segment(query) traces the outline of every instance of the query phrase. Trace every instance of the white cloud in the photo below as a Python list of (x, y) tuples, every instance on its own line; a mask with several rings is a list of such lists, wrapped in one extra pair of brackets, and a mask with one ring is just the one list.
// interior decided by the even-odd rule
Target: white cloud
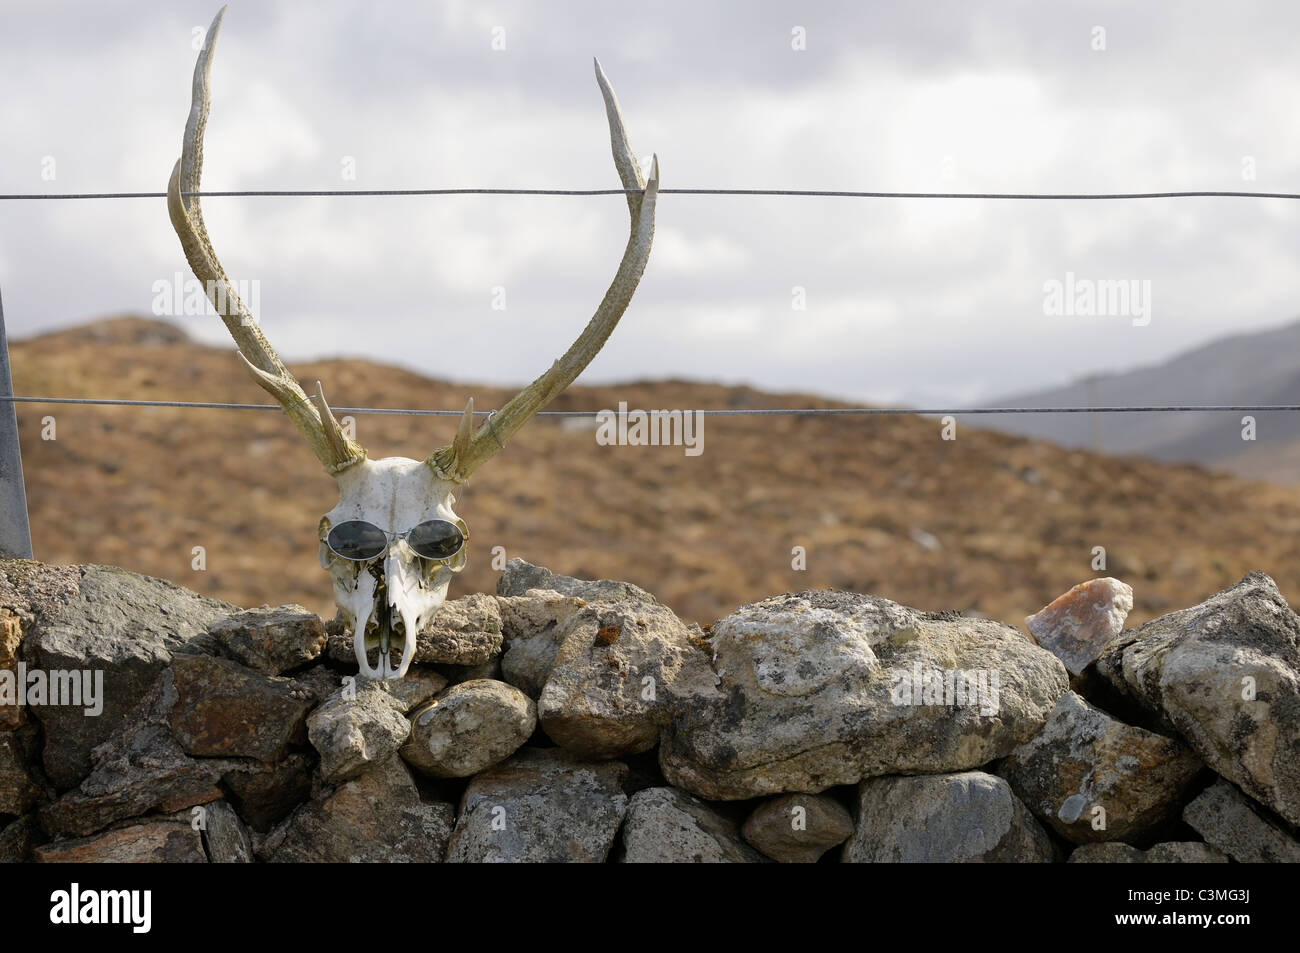
[[(640, 9), (577, 1), (561, 16), (510, 0), (489, 7), (459, 1), (424, 7), (299, 2), (231, 8), (214, 67), (206, 188), (609, 187), (617, 184), (589, 56), (598, 53), (619, 93), (637, 155), (660, 154), (664, 187), (764, 187), (910, 191), (1062, 191), (1231, 188), (1289, 191), (1300, 178), (1300, 125), (1280, 121), (1300, 95), (1287, 38), (1300, 22), (1300, 11), (1243, 2), (1229, 16), (1183, 3), (1112, 5), (938, 2), (896, 13), (849, 6), (807, 9), (810, 49), (791, 52), (787, 8), (770, 2), (730, 6), (666, 0), (657, 18), (689, 29), (647, 23)], [(1153, 361), (1207, 338), (1295, 318), (1295, 202), (1199, 200), (1118, 203), (760, 198), (663, 195), (654, 254), (636, 301), (586, 379), (689, 376), (871, 399), (940, 402), (1032, 388), (1096, 369)], [(364, 356), (461, 378), (513, 383), (530, 377), (577, 333), (608, 284), (627, 236), (621, 198), (463, 197), (210, 199), (203, 208), (217, 248), (232, 276), (262, 279), (267, 330), (288, 357), (356, 350)], [(137, 0), (105, 9), (56, 3), (15, 8), (0, 69), (0, 192), (161, 190), (180, 146), (194, 56), (189, 32), (210, 10)], [(11, 336), (149, 304), (151, 282), (185, 267), (160, 199), (0, 204), (0, 272)], [(1066, 272), (1153, 280), (1157, 315), (1148, 329), (1046, 320), (1041, 310), (1041, 283)], [(1087, 33), (1098, 15), (1108, 23), (1110, 50), (1091, 53)], [(790, 312), (791, 286), (807, 288), (809, 311)], [(490, 51), (490, 30), (506, 27), (508, 51)], [(40, 179), (42, 156), (58, 159), (57, 181)], [(494, 285), (507, 287), (508, 311), (490, 309)], [(1255, 157), (1258, 179), (1240, 178), (1244, 155)], [(356, 181), (341, 178), (342, 157), (356, 159)], [(222, 340), (215, 318), (204, 339)]]

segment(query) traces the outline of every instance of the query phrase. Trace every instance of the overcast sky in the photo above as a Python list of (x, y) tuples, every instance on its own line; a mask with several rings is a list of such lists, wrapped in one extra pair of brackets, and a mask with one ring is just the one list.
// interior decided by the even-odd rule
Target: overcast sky
[[(482, 187), (617, 188), (591, 56), (599, 57), (620, 98), (635, 151), (660, 156), (663, 187), (747, 187), (903, 191), (1124, 191), (1208, 189), (1300, 192), (1300, 5), (1274, 2), (952, 3), (604, 2), (232, 2), (216, 49), (204, 190)], [(1300, 318), (1300, 201), (1206, 198), (1120, 202), (1027, 202), (670, 196), (660, 199), (654, 252), (634, 303), (583, 381), (689, 377), (884, 403), (973, 401), (1157, 360), (1214, 337)], [(539, 373), (575, 338), (611, 280), (628, 234), (622, 198), (467, 196), (399, 198), (212, 198), (203, 203), (210, 235), (231, 277), (259, 281), (261, 326), (286, 359), (358, 354), (465, 382), (518, 383)], [(196, 41), (218, 8), (216, 0), (127, 0), (111, 3), (0, 0), (0, 194), (162, 190), (181, 147)], [(10, 336), (20, 337), (117, 313), (151, 313), (154, 283), (186, 268), (162, 199), (0, 203), (0, 282)], [(1045, 315), (1044, 282), (1076, 278), (1150, 281), (1151, 323), (1136, 327), (1130, 315)], [(175, 318), (205, 342), (229, 341), (215, 316)], [(792, 309), (793, 287), (806, 288), (806, 311)], [(494, 286), (504, 286), (506, 310), (492, 310)]]

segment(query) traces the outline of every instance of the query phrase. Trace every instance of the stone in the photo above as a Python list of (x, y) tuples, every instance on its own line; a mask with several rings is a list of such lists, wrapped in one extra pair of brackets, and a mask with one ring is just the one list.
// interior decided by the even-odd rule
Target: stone
[(1056, 853), (1048, 835), (1014, 794), (1005, 780), (980, 771), (913, 777), (885, 777), (868, 779), (859, 785), (854, 835), (845, 844), (842, 855), (843, 862), (868, 863), (893, 862), (916, 863), (955, 862), (1053, 862)]
[(234, 809), (225, 800), (217, 800), (206, 806), (203, 815), (202, 839), (209, 861), (213, 863), (253, 863), (253, 851), (250, 836)]
[(471, 776), (507, 759), (531, 737), (537, 725), (536, 705), (528, 696), (505, 682), (483, 679), (459, 683), (413, 714), (410, 723), (410, 737), (401, 750), (402, 758), (419, 773), (435, 778), (455, 778)]
[[(0, 672), (9, 672), (14, 685), (17, 686), (17, 668), (22, 635), (21, 621), (17, 614), (4, 607), (0, 607)], [(11, 731), (21, 726), (26, 720), (25, 708), (14, 699), (12, 703), (0, 700), (0, 731)]]
[(650, 593), (630, 583), (610, 580), (584, 580), (554, 573), (543, 567), (535, 566), (518, 557), (510, 560), (498, 581), (497, 596), (524, 596), (531, 590), (545, 590), (576, 598), (586, 602), (607, 601), (627, 601), (657, 603), (657, 599)]
[(1201, 842), (1167, 842), (1156, 844), (1146, 852), (1120, 842), (1094, 842), (1077, 847), (1068, 858), (1068, 863), (1229, 863), (1229, 859), (1225, 854)]
[(1126, 619), (1134, 604), (1132, 588), (1118, 579), (1106, 577), (1089, 580), (1075, 586), (1035, 614), (1025, 618), (1025, 624), (1038, 643), (1061, 659), (1070, 675), (1078, 676), (1096, 659), (1109, 641), (1121, 633)]
[(324, 624), (318, 616), (299, 605), (286, 605), (277, 607), (263, 607), (235, 613), (215, 620), (208, 630), (224, 655), (255, 671), (270, 675), (279, 675), (310, 663), (320, 655), (326, 644)]
[(1146, 851), (1145, 863), (1231, 863), (1230, 858), (1224, 853), (1202, 842), (1189, 841), (1185, 842), (1165, 842), (1156, 844)]
[(1067, 674), (1060, 661), (1007, 625), (945, 613), (926, 613), (873, 596), (819, 590), (776, 597), (741, 608), (714, 625), (707, 639), (719, 685), (711, 692), (678, 699), (658, 752), (665, 780), (707, 800), (733, 800), (794, 791), (818, 793), (830, 787), (893, 773), (946, 773), (978, 767), (1004, 756), (1037, 734), (1067, 687)]
[(1220, 850), (1239, 863), (1300, 863), (1300, 843), (1273, 820), (1264, 816), (1254, 804), (1229, 782), (1219, 779), (1185, 807), (1182, 818), (1210, 845)]
[(1254, 573), (1195, 607), (1170, 613), (1124, 633), (1111, 644), (1097, 662), (1097, 671), (1122, 695), (1180, 734), (1209, 767), (1294, 825), (1300, 824), (1300, 618), (1292, 611), (1271, 578), (1262, 573)]
[(55, 836), (78, 837), (93, 833), (117, 822), (156, 811), (169, 813), (215, 801), (222, 796), (218, 783), (224, 773), (239, 769), (236, 763), (226, 759), (199, 759), (189, 758), (169, 732), (169, 715), (177, 697), (171, 671), (162, 674), (134, 714), (109, 740), (94, 750), (94, 767), (86, 779), (76, 788), (40, 810), (41, 821), (46, 830)]
[(221, 785), (238, 814), (251, 829), (264, 834), (281, 821), (297, 806), (311, 796), (313, 759), (304, 753), (295, 752), (278, 762), (238, 765), (221, 777)]
[(449, 680), (446, 676), (432, 668), (412, 665), (403, 679), (384, 683), (403, 714), (407, 714), (431, 700), (448, 686)]
[(132, 747), (139, 750), (122, 753), (122, 758), (101, 762), (78, 788), (65, 793), (56, 801), (40, 809), (41, 823), (53, 835), (82, 836), (102, 829), (113, 823), (155, 811), (171, 812), (217, 800), (223, 795), (216, 782), (230, 763), (219, 759), (204, 761), (188, 758), (158, 728), (151, 728), (131, 738)]
[(42, 789), (31, 776), (27, 766), (26, 746), (15, 731), (0, 732), (0, 814), (22, 815), (43, 796)]
[(214, 619), (239, 610), (233, 605), (206, 598), (168, 582), (111, 567), (88, 565), (76, 568), (76, 588), (69, 590), (62, 575), (39, 574), (43, 582), (34, 588), (42, 593), (52, 589), (60, 601), (54, 604), (39, 603), (30, 590), (25, 595), (34, 620), (27, 628), (22, 650), (30, 669), (103, 672), (103, 711), (97, 716), (86, 716), (82, 708), (67, 706), (35, 706), (31, 712), (43, 725), (46, 742), (42, 753), (46, 777), (61, 790), (75, 787), (90, 771), (92, 750), (112, 735), (177, 652), (206, 652), (215, 647), (206, 631)]
[(345, 685), (355, 685), (363, 679), (356, 675), (340, 675), (323, 664), (315, 664), (295, 672), (290, 677), (295, 695), (305, 699), (314, 706), (324, 701)]
[(454, 807), (448, 803), (422, 801), (412, 775), (400, 759), (393, 756), (382, 763), (369, 765), (361, 774), (300, 807), (264, 841), (261, 857), (268, 862), (387, 863), (436, 863), (442, 860), (454, 819)]
[[(502, 646), (502, 621), (496, 599), (489, 595), (477, 593), (442, 603), (423, 632), (419, 633), (412, 661), (425, 664), (478, 665), (489, 661), (500, 653)], [(341, 624), (327, 627), (329, 641), (328, 654), (336, 661), (355, 664), (355, 654), (351, 636)]]
[(749, 844), (771, 859), (787, 863), (816, 863), (827, 850), (844, 842), (854, 833), (854, 825), (849, 811), (835, 799), (825, 795), (795, 793), (765, 800), (750, 813), (742, 828), (742, 835)]
[(693, 631), (660, 603), (624, 601), (590, 603), (569, 616), (560, 628), (561, 640), (537, 703), (538, 717), (545, 733), (558, 744), (583, 758), (610, 758), (638, 754), (654, 747), (677, 706), (698, 697), (712, 697), (717, 681), (709, 661), (709, 647), (697, 628)]
[[(1178, 818), (1186, 791), (1204, 766), (1198, 757), (1180, 741), (1119, 722), (1071, 691), (1063, 695), (1041, 733), (1011, 753), (996, 770), (1033, 814), (1070, 842), (1133, 841)], [(1094, 825), (1104, 819), (1100, 830)]]
[(639, 790), (629, 802), (623, 828), (624, 863), (762, 863), (768, 859), (742, 841), (735, 823), (689, 794), (667, 787), (657, 787)]
[(17, 615), (24, 625), (44, 620), (58, 613), (65, 602), (76, 596), (80, 585), (82, 566), (51, 566), (33, 560), (0, 558), (0, 606)]
[(565, 626), (573, 614), (587, 605), (583, 600), (554, 592), (530, 590), (525, 596), (498, 599), (506, 647), (501, 659), (502, 678), (535, 699), (540, 695), (567, 630)]
[(1103, 841), (1085, 844), (1074, 849), (1069, 856), (1067, 863), (1118, 863), (1131, 864), (1146, 863), (1145, 852), (1122, 842)]
[(401, 705), (381, 683), (361, 679), (361, 684), (355, 691), (341, 689), (319, 706), (307, 719), (308, 738), (320, 756), (321, 778), (330, 784), (354, 778), (370, 765), (390, 758), (408, 738), (410, 727)]
[[(391, 697), (395, 706), (406, 713), (434, 697), (448, 685), (448, 679), (435, 668), (413, 664), (402, 679), (379, 682)], [(316, 704), (322, 703), (344, 688), (358, 690), (371, 680), (359, 674), (340, 675), (324, 665), (314, 665), (292, 675), (295, 687), (302, 690)]]
[(311, 700), (288, 679), (255, 673), (230, 660), (205, 656), (178, 656), (172, 663), (177, 699), (170, 721), (173, 734), (188, 754), (203, 757), (245, 757), (263, 761), (273, 761), (283, 756), (291, 743), (301, 741)]
[(207, 863), (199, 833), (182, 821), (152, 821), (108, 831), (91, 837), (53, 842), (34, 848), (33, 860), (46, 863)]
[(523, 748), (505, 762), (475, 776), (466, 788), (447, 854), (447, 862), (603, 862), (609, 854), (629, 801), (620, 787), (629, 770), (620, 761), (582, 762), (561, 749)]
[(0, 825), (0, 863), (20, 863), (28, 860), (34, 847), (42, 842), (41, 830), (34, 815), (25, 815), (5, 825)]
[(459, 665), (476, 665), (485, 663), (499, 654), (503, 643), (502, 622), (496, 599), (488, 595), (476, 593), (444, 603), (435, 614), (429, 626), (419, 633), (414, 661), (424, 663), (439, 663)]

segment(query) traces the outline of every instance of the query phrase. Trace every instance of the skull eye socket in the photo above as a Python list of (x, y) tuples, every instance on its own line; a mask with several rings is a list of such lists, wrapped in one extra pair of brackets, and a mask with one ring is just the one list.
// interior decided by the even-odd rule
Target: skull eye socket
[(447, 520), (435, 519), (418, 524), (405, 534), (407, 543), (416, 554), (427, 559), (444, 560), (456, 555), (464, 545), (465, 537), (461, 530), (453, 523)]
[(328, 547), (336, 555), (344, 559), (354, 561), (367, 561), (378, 557), (386, 551), (388, 544), (388, 535), (381, 529), (373, 524), (363, 520), (348, 520), (340, 523), (332, 527), (325, 540)]

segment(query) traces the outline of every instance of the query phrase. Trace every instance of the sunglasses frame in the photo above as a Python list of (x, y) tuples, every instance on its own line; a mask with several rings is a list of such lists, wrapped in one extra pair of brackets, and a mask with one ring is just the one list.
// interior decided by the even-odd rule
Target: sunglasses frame
[[(418, 557), (446, 564), (464, 551), (469, 539), (468, 533), (453, 521), (440, 518), (424, 520), (404, 532), (390, 532), (367, 520), (358, 518), (343, 521), (332, 526), (322, 541), (334, 555), (349, 562), (362, 563), (370, 563), (383, 557), (395, 539), (406, 540), (410, 533), (421, 526), (431, 523), (445, 523), (453, 527), (461, 536), (461, 542), (456, 551), (445, 557), (433, 557), (425, 556), (412, 549)], [(386, 540), (384, 548), (374, 556), (366, 558), (351, 557), (338, 552), (332, 545), (329, 538), (335, 529), (349, 523), (363, 523), (385, 534)]]

